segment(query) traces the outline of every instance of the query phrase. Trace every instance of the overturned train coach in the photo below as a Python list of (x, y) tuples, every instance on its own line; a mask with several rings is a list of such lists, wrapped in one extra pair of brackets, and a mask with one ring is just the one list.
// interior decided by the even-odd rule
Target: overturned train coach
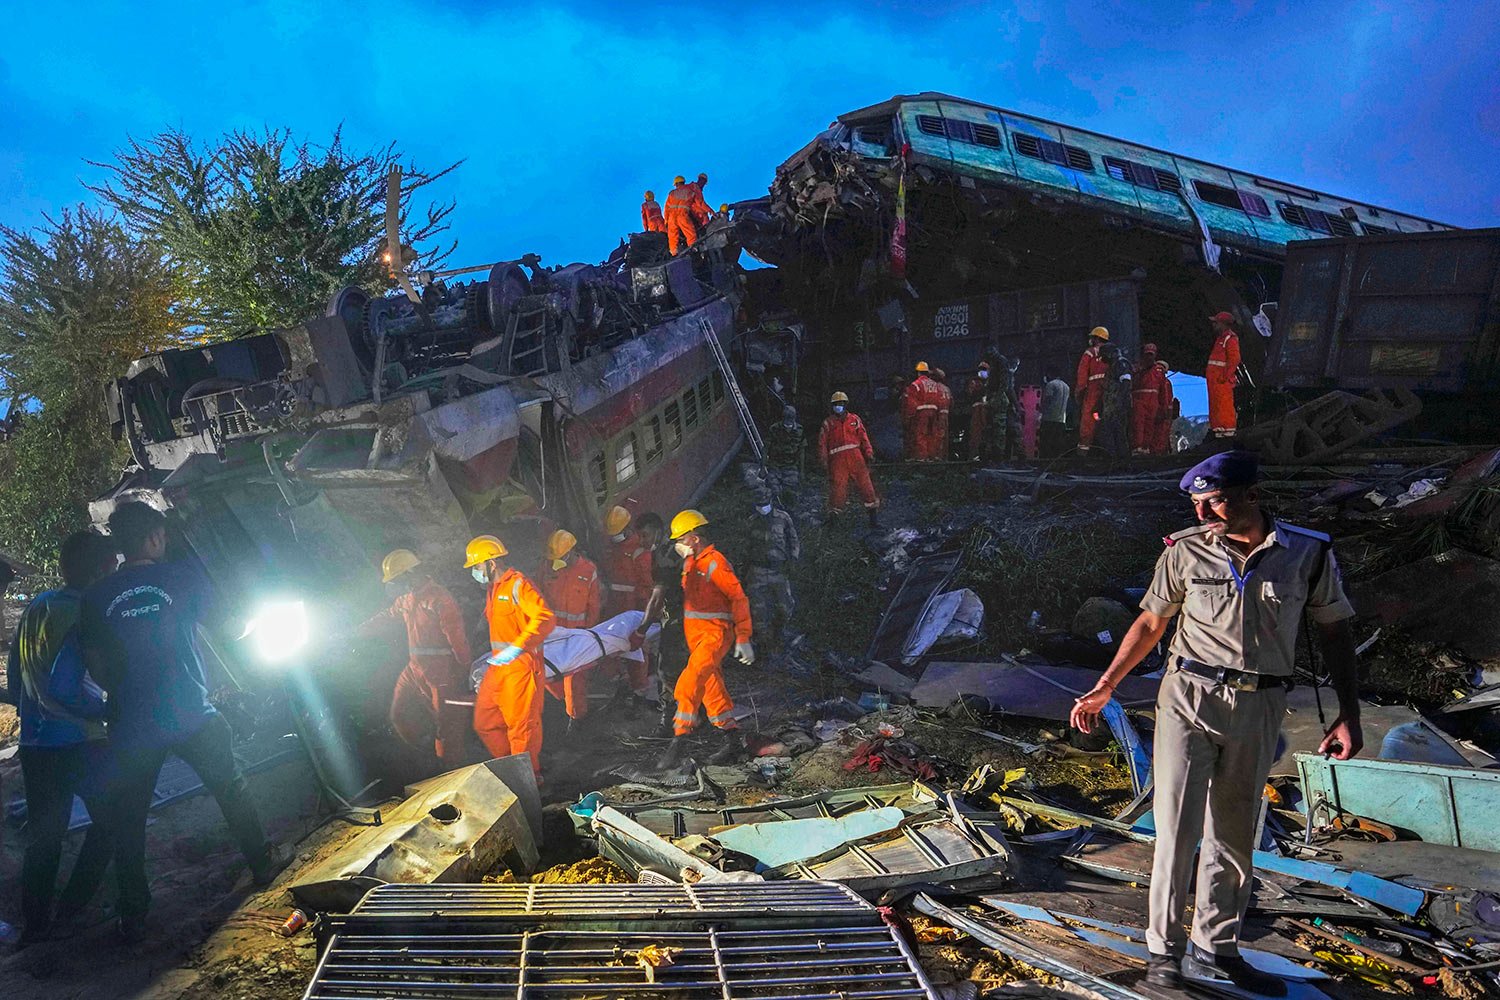
[[(313, 642), (292, 669), (317, 674), (316, 697), (302, 699), (301, 710), (323, 717), (308, 730), (346, 747), (353, 738), (335, 718), (380, 719), (404, 651), (387, 646), (350, 652), (349, 628), (383, 607), (379, 562), (391, 548), (408, 547), (476, 613), (481, 600), (462, 567), (464, 544), (476, 532), (502, 535), (516, 564), (526, 568), (553, 527), (567, 527), (586, 544), (599, 535), (602, 513), (614, 504), (669, 515), (701, 494), (733, 456), (740, 434), (723, 378), (705, 339), (714, 335), (733, 356), (740, 282), (736, 248), (721, 239), (667, 259), (658, 234), (637, 234), (605, 264), (543, 269), (535, 258), (494, 265), (480, 281), (429, 284), (415, 297), (372, 298), (354, 287), (333, 295), (325, 315), (294, 328), (142, 357), (108, 391), (115, 432), (129, 443), (132, 461), (117, 486), (91, 504), (91, 517), (102, 526), (118, 502), (140, 499), (169, 512), (174, 553), (199, 559), (226, 605), (245, 619), (267, 601), (301, 607)], [(210, 641), (215, 662), (248, 691), (275, 677), (235, 642)], [(369, 780), (356, 766), (334, 783), (353, 791)]]

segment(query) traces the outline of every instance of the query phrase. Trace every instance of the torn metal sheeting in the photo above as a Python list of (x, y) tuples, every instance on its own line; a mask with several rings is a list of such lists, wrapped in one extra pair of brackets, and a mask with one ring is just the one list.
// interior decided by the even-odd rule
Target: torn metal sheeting
[[(801, 1000), (812, 997), (939, 999), (910, 948), (874, 908), (842, 887), (823, 882), (708, 886), (585, 885), (569, 886), (385, 886), (373, 892), (352, 914), (329, 919), (322, 931), (327, 946), (303, 1000), (380, 996), (415, 996), (445, 1000), (497, 993), (586, 998), (603, 996), (668, 995)], [(667, 962), (640, 961), (643, 951), (672, 949)]]
[[(601, 854), (631, 870), (650, 869), (671, 877), (724, 878), (727, 874), (678, 844), (707, 842), (748, 855), (761, 863), (756, 875), (731, 873), (743, 878), (835, 880), (864, 894), (922, 881), (949, 881), (991, 876), (1007, 870), (1011, 857), (1000, 826), (988, 817), (963, 810), (951, 795), (943, 798), (925, 785), (914, 783), (840, 791), (731, 809), (655, 808), (635, 810), (596, 805), (591, 820)], [(881, 813), (875, 823), (883, 828), (869, 834), (849, 826), (852, 835), (812, 854), (798, 849), (798, 838), (815, 847), (799, 825), (809, 822), (829, 826), (828, 834), (842, 822), (865, 823), (867, 813)], [(798, 836), (791, 843), (775, 829), (780, 824)], [(757, 844), (766, 847), (765, 858), (755, 855)], [(887, 827), (893, 813), (902, 814), (898, 822)], [(801, 856), (782, 862), (788, 851)], [(725, 837), (731, 831), (747, 831), (742, 835)], [(588, 797), (575, 808), (587, 807)]]
[[(998, 662), (962, 662), (934, 661), (928, 664), (912, 694), (913, 699), (920, 707), (945, 708), (962, 695), (975, 695), (986, 699), (994, 711), (1065, 722), (1075, 700), (1094, 686), (1101, 675), (1100, 671), (1087, 668), (1023, 662), (1005, 656)], [(1116, 688), (1115, 697), (1126, 710), (1154, 705), (1160, 681), (1128, 675)]]
[(475, 882), (499, 864), (524, 873), (534, 870), (539, 857), (532, 819), (540, 827), (540, 805), (528, 755), (520, 754), (454, 770), (409, 787), (404, 801), (382, 814), (382, 824), (365, 830), (325, 860), (304, 872), (290, 890), (300, 906), (322, 912), (347, 912), (374, 886), (387, 883)]
[(1314, 754), (1297, 754), (1296, 761), (1311, 826), (1329, 822), (1336, 814), (1347, 813), (1381, 822), (1414, 835), (1424, 842), (1500, 852), (1500, 771), (1432, 764), (1357, 758), (1341, 761)]
[(861, 840), (896, 829), (905, 820), (905, 814), (895, 806), (856, 812), (837, 818), (817, 818), (786, 820), (738, 825), (719, 832), (713, 837), (726, 849), (751, 856), (771, 868), (815, 858), (849, 842)]
[[(1326, 727), (1318, 720), (1316, 695), (1310, 686), (1300, 684), (1287, 695), (1287, 712), (1281, 732), (1278, 757), (1271, 769), (1271, 775), (1297, 775), (1296, 754), (1316, 752), (1324, 737)], [(1411, 708), (1401, 705), (1383, 705), (1361, 701), (1361, 725), (1367, 747), (1379, 746), (1391, 731), (1401, 726), (1422, 721), (1422, 716)], [(1481, 766), (1490, 760), (1487, 755), (1450, 740), (1450, 745), (1472, 765)], [(1332, 702), (1326, 689), (1322, 694), (1326, 708)]]
[(982, 601), (972, 590), (964, 589), (937, 594), (927, 605), (918, 621), (913, 627), (902, 650), (902, 664), (912, 666), (932, 647), (941, 642), (972, 640), (978, 636), (984, 620), (984, 607)]
[(920, 556), (913, 561), (880, 621), (871, 642), (865, 659), (879, 661), (898, 669), (905, 664), (902, 657), (911, 635), (938, 593), (946, 589), (959, 565), (961, 552), (944, 552)]

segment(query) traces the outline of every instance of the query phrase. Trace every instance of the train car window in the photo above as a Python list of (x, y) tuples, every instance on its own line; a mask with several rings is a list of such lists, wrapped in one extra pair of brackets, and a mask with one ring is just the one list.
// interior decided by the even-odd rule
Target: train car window
[(917, 115), (918, 128), (921, 133), (934, 136), (945, 136), (944, 121), (940, 116), (924, 115)]
[(694, 388), (690, 387), (682, 394), (682, 406), (685, 426), (689, 429), (697, 425), (699, 413), (698, 401)]
[(1174, 194), (1179, 194), (1182, 188), (1181, 179), (1176, 174), (1157, 168), (1150, 168), (1156, 181), (1157, 186), (1160, 190)]
[(589, 484), (594, 496), (595, 505), (602, 507), (608, 496), (607, 472), (604, 452), (600, 451), (594, 453), (590, 458), (587, 465)]
[(1369, 223), (1361, 223), (1365, 235), (1374, 235), (1385, 234), (1390, 232), (1389, 228)]
[(697, 391), (701, 407), (705, 415), (712, 409), (713, 405), (711, 382), (710, 377), (705, 377), (698, 385)]
[(615, 461), (615, 483), (622, 485), (635, 478), (639, 471), (638, 462), (639, 453), (637, 436), (633, 431), (624, 436), (617, 446)]
[(722, 374), (716, 370), (712, 376), (712, 397), (716, 405), (722, 402), (725, 396), (725, 383)]
[(660, 416), (653, 415), (644, 427), (645, 448), (644, 455), (644, 460), (647, 465), (654, 463), (661, 457), (664, 449), (664, 441)]
[(1115, 179), (1141, 187), (1158, 190), (1174, 194), (1181, 192), (1181, 181), (1174, 173), (1148, 165), (1115, 157), (1103, 157), (1104, 166), (1108, 175)]
[(1041, 137), (1014, 132), (1014, 140), (1016, 151), (1027, 156), (1072, 169), (1092, 172), (1094, 168), (1091, 155), (1084, 149)]
[(1245, 211), (1238, 192), (1233, 188), (1200, 180), (1193, 180), (1193, 186), (1197, 197), (1206, 203), (1239, 211)]
[(1250, 215), (1269, 219), (1271, 213), (1264, 199), (1252, 192), (1238, 191), (1238, 196), (1243, 210)]
[(970, 123), (973, 135), (973, 140), (976, 144), (993, 148), (1000, 148), (1002, 144), (999, 129), (993, 125), (981, 123)]
[(945, 119), (944, 124), (947, 135), (951, 140), (973, 144), (974, 140), (971, 123), (962, 120), (950, 119)]
[(683, 427), (679, 402), (674, 401), (665, 408), (663, 418), (666, 428), (667, 447), (669, 451), (674, 451), (681, 445), (683, 438)]
[(1353, 227), (1348, 220), (1338, 216), (1284, 201), (1276, 201), (1278, 210), (1285, 221), (1295, 226), (1328, 235), (1347, 237), (1355, 235)]

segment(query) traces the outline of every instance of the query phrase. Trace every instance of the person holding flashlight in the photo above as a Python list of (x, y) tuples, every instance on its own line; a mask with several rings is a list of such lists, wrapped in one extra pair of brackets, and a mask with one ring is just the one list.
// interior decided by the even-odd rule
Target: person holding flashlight
[(362, 624), (357, 631), (363, 635), (399, 618), (406, 629), (409, 660), (394, 687), (389, 716), (392, 727), (402, 742), (419, 749), (431, 749), (446, 767), (462, 765), (470, 717), (467, 700), (463, 698), (466, 672), (472, 656), (461, 613), (453, 596), (429, 575), (415, 573), (422, 561), (409, 549), (395, 549), (382, 561), (382, 581), (393, 600), (391, 605)]
[[(1344, 593), (1328, 536), (1271, 518), (1261, 507), (1256, 455), (1246, 451), (1218, 453), (1188, 471), (1181, 482), (1200, 524), (1169, 536), (1138, 616), (1099, 683), (1075, 702), (1069, 722), (1085, 734), (1094, 728), (1117, 683), (1161, 641), (1172, 619), (1180, 615), (1157, 700), (1153, 766), (1156, 839), (1149, 898), (1147, 981), (1159, 987), (1176, 988), (1185, 980), (1218, 987), (1229, 985), (1267, 996), (1285, 996), (1285, 982), (1249, 966), (1239, 954), (1240, 924), (1249, 899), (1256, 823), (1265, 781), (1274, 759), (1292, 680), (1296, 638), (1306, 610), (1316, 629), (1340, 709), (1319, 750), (1344, 761), (1362, 749), (1355, 650), (1349, 625), (1354, 612)], [(1196, 852), (1199, 860), (1191, 937), (1181, 926)]]
[(471, 540), (466, 549), (465, 566), (478, 582), (486, 586), (485, 614), (489, 627), (491, 646), (487, 669), (479, 685), (473, 715), (475, 730), (489, 752), (496, 757), (527, 751), (540, 787), (541, 783), (542, 716), (544, 701), (542, 643), (555, 626), (555, 615), (533, 583), (508, 564), (508, 549), (494, 535), (480, 535)]

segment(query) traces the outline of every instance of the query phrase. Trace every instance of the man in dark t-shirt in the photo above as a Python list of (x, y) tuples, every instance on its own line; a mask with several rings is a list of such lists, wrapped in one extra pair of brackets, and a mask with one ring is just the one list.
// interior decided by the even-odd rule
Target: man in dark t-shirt
[(232, 754), (230, 727), (208, 701), (205, 673), (196, 635), (198, 624), (214, 621), (212, 589), (196, 565), (166, 561), (166, 521), (163, 514), (143, 502), (125, 502), (109, 518), (110, 535), (126, 561), (117, 572), (90, 587), (83, 596), (78, 633), (90, 673), (108, 693), (108, 735), (119, 764), (112, 795), (117, 829), (116, 854), (121, 932), (129, 941), (141, 938), (150, 897), (144, 857), (146, 820), (159, 769), (173, 753), (190, 765), (216, 799), (257, 883), (267, 885), (279, 869), (279, 857), (269, 848), (244, 779)]

